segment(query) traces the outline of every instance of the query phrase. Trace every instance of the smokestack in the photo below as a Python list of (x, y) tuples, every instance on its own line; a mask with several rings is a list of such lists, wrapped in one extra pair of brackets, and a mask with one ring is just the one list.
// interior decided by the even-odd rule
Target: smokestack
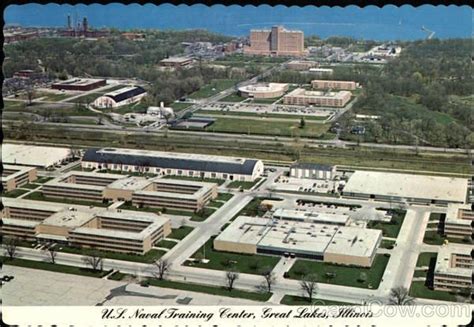
[(68, 14), (67, 19), (67, 26), (68, 30), (70, 30), (72, 26), (71, 21), (71, 16), (72, 15)]
[(160, 102), (160, 108), (163, 108), (164, 106), (164, 102)]
[(88, 24), (87, 17), (84, 17), (83, 20), (83, 29), (84, 33), (87, 32), (88, 28)]

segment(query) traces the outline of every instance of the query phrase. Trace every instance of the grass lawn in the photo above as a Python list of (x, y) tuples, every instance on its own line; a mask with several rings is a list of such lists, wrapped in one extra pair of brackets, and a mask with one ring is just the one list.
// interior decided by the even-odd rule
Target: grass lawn
[(245, 291), (234, 289), (230, 291), (223, 287), (205, 285), (188, 283), (179, 282), (164, 280), (152, 279), (148, 279), (146, 284), (153, 286), (183, 290), (202, 293), (214, 295), (246, 299), (265, 302), (272, 296), (272, 293), (261, 293)]
[(255, 99), (252, 100), (253, 103), (262, 104), (271, 104), (279, 100), (282, 97), (274, 97), (276, 98), (271, 98)]
[(326, 132), (329, 130), (329, 124), (314, 123), (307, 121), (304, 128), (299, 128), (299, 122), (273, 121), (269, 121), (264, 118), (256, 119), (217, 118), (216, 122), (205, 129), (206, 131), (211, 132), (238, 133), (243, 134), (268, 135), (297, 137), (318, 138), (327, 138)]
[(427, 271), (423, 270), (415, 270), (414, 273), (413, 277), (422, 277), (426, 278), (427, 276)]
[(394, 210), (388, 210), (387, 212), (392, 214), (392, 218), (390, 222), (370, 221), (367, 225), (368, 228), (381, 229), (384, 237), (397, 238), (405, 217), (406, 211), (402, 210), (398, 210), (392, 209)]
[(431, 221), (436, 220), (441, 221), (445, 219), (446, 215), (447, 214), (441, 213), (431, 213), (429, 219)]
[(106, 251), (100, 251), (91, 249), (83, 248), (79, 248), (62, 246), (57, 248), (59, 252), (62, 252), (76, 254), (87, 255), (92, 252), (98, 252), (104, 258), (127, 261), (146, 263), (153, 263), (166, 253), (165, 251), (153, 249), (142, 255), (112, 252)]
[(275, 198), (255, 197), (230, 220), (231, 221), (232, 221), (239, 216), (243, 215), (246, 216), (258, 216), (260, 217), (264, 215), (266, 211), (265, 209), (260, 207), (261, 202), (266, 199), (276, 201), (282, 200), (283, 199)]
[(208, 178), (195, 177), (187, 176), (171, 175), (167, 175), (162, 178), (168, 179), (185, 180), (203, 182), (215, 183), (219, 185), (223, 184), (225, 181), (224, 179)]
[(319, 299), (318, 298), (314, 299), (312, 303), (309, 302), (307, 298), (300, 296), (288, 295), (286, 295), (281, 299), (280, 304), (287, 305), (295, 305), (302, 306), (306, 305), (323, 306), (336, 305), (340, 306), (349, 305), (357, 305), (351, 303), (335, 301)]
[(177, 243), (172, 241), (164, 240), (162, 240), (157, 243), (156, 244), (155, 246), (169, 249), (173, 248)]
[(76, 200), (72, 198), (64, 198), (48, 197), (44, 196), (42, 192), (39, 191), (28, 194), (25, 198), (26, 199), (42, 201), (53, 202), (72, 204), (90, 206), (102, 207), (106, 207), (110, 204), (106, 204), (102, 202), (97, 201), (97, 202), (94, 201)]
[(172, 232), (166, 237), (168, 238), (181, 240), (185, 238), (188, 234), (192, 232), (194, 228), (189, 226), (182, 226), (176, 229), (172, 229)]
[(41, 184), (45, 183), (50, 180), (54, 179), (54, 177), (50, 177), (44, 176), (42, 177), (38, 177), (38, 179), (34, 182), (37, 183)]
[(25, 109), (25, 105), (26, 105), (24, 102), (20, 101), (4, 100), (3, 103), (4, 103), (4, 107), (3, 110), (6, 111), (14, 111), (21, 110), (21, 111)]
[[(216, 251), (213, 248), (213, 242), (214, 238), (210, 238), (205, 245), (205, 258), (211, 261), (207, 263), (186, 261), (183, 265), (216, 270), (223, 270), (234, 269), (242, 273), (259, 274), (262, 268), (267, 267), (273, 268), (279, 261), (280, 257), (261, 255), (250, 255)], [(201, 247), (191, 256), (195, 259), (204, 254), (203, 247)]]
[(394, 246), (396, 242), (392, 240), (382, 240), (380, 247), (382, 248), (389, 249), (393, 249)]
[(436, 231), (426, 231), (424, 237), (423, 242), (427, 244), (434, 245), (440, 245), (444, 244), (445, 241), (449, 241), (449, 243), (474, 244), (473, 243), (472, 239), (456, 238), (443, 236), (440, 232)]
[(215, 79), (210, 82), (210, 83), (205, 85), (199, 90), (189, 95), (189, 98), (194, 99), (198, 99), (207, 98), (217, 94), (222, 91), (234, 86), (238, 81), (230, 79)]
[(118, 271), (115, 272), (111, 275), (107, 277), (107, 279), (112, 280), (119, 281), (123, 279), (128, 275), (126, 274), (122, 273)]
[(234, 195), (230, 193), (218, 193), (218, 196), (213, 200), (224, 201), (229, 201)]
[(233, 181), (227, 185), (230, 188), (236, 188), (249, 189), (251, 188), (262, 180), (262, 178), (259, 178), (254, 181), (248, 182), (250, 181)]
[(90, 277), (102, 278), (104, 276), (111, 272), (109, 271), (95, 271), (91, 269), (57, 264), (53, 264), (48, 262), (43, 262), (27, 260), (15, 258), (12, 260), (2, 257), (2, 262), (7, 265), (17, 266), (27, 268), (45, 270), (62, 273), (72, 274), (85, 276)]
[(197, 110), (196, 114), (208, 115), (233, 116), (262, 117), (269, 118), (275, 118), (300, 120), (302, 116), (306, 120), (310, 120), (321, 121), (325, 120), (329, 116), (304, 116), (296, 114), (293, 115), (289, 114), (284, 114), (268, 113), (262, 112), (260, 113), (254, 112), (236, 111), (218, 110)]
[(439, 300), (456, 302), (456, 298), (455, 294), (449, 292), (433, 290), (426, 286), (424, 281), (413, 281), (409, 291), (409, 295), (416, 298), (423, 298)]
[[(352, 266), (346, 266), (338, 265), (322, 262), (298, 259), (289, 271), (289, 278), (296, 279), (301, 279), (306, 274), (317, 274), (319, 282), (324, 283), (363, 288), (377, 289), (381, 280), (387, 264), (389, 260), (389, 256), (377, 254), (371, 268), (365, 268)], [(365, 281), (359, 281), (360, 275), (363, 271), (366, 275)], [(331, 273), (335, 274), (332, 278), (327, 276), (326, 273)]]
[(81, 103), (86, 104), (90, 103), (97, 99), (99, 97), (103, 95), (105, 93), (95, 92), (97, 93), (92, 93), (85, 95), (81, 96), (71, 100), (71, 102), (77, 103)]
[(156, 213), (161, 212), (164, 214), (187, 216), (191, 217), (190, 221), (203, 221), (215, 212), (216, 209), (209, 208), (205, 207), (199, 212), (194, 212), (182, 210), (173, 209), (165, 208), (158, 208), (144, 207), (138, 208), (134, 205), (125, 203), (120, 206), (120, 209), (129, 210), (140, 211), (151, 212)]
[(232, 94), (220, 100), (220, 101), (225, 102), (240, 102), (246, 99), (248, 98), (246, 98), (241, 96), (236, 93), (232, 93)]
[(13, 190), (2, 194), (3, 197), (8, 197), (15, 198), (19, 196), (28, 192), (28, 190), (20, 189), (15, 189)]
[(179, 112), (191, 106), (192, 105), (191, 103), (179, 102), (174, 102), (169, 105), (171, 107), (172, 107), (175, 113), (178, 112)]
[(39, 184), (29, 183), (28, 184), (22, 185), (21, 188), (30, 189), (34, 189), (40, 186)]
[(73, 96), (73, 95), (65, 93), (45, 93), (42, 97), (41, 101), (60, 101), (68, 98)]
[(435, 259), (436, 261), (437, 253), (435, 252), (425, 252), (419, 254), (418, 259), (416, 265), (416, 267), (430, 266), (430, 264), (434, 264)]

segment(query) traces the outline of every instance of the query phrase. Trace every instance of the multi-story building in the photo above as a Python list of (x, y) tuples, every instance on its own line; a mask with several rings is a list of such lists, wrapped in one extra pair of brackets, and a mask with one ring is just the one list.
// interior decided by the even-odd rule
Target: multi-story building
[(21, 186), (32, 182), (37, 179), (37, 172), (36, 168), (32, 167), (28, 167), (13, 165), (3, 165), (2, 177), (1, 178), (2, 185), (4, 192), (8, 192), (13, 190)]
[(83, 168), (91, 169), (92, 168), (109, 169), (113, 171), (150, 173), (162, 176), (169, 175), (242, 181), (253, 181), (262, 175), (264, 167), (262, 160), (253, 159), (196, 154), (141, 150), (131, 149), (109, 148), (103, 148), (101, 149), (88, 149), (83, 156), (81, 164)]
[(244, 54), (255, 55), (265, 55), (288, 56), (302, 56), (306, 54), (304, 47), (304, 35), (302, 31), (292, 31), (284, 29), (282, 26), (274, 26), (269, 30), (251, 30), (250, 35), (250, 46), (244, 46)]
[(193, 58), (191, 57), (169, 57), (171, 58), (166, 58), (161, 60), (159, 63), (160, 66), (167, 67), (179, 68), (191, 65), (193, 62)]
[(324, 89), (345, 90), (355, 90), (357, 87), (357, 83), (352, 81), (347, 81), (327, 80), (312, 80), (311, 83), (313, 89)]
[(314, 61), (304, 60), (292, 60), (286, 64), (286, 68), (288, 69), (300, 71), (304, 71), (312, 69), (319, 66), (318, 62)]
[(290, 166), (290, 177), (298, 178), (317, 179), (321, 179), (330, 180), (334, 178), (336, 171), (336, 166), (325, 165), (312, 163), (297, 163)]
[(73, 78), (68, 80), (64, 81), (57, 82), (52, 84), (51, 88), (59, 90), (82, 91), (88, 91), (105, 86), (106, 84), (106, 79), (91, 79), (77, 78)]
[(472, 252), (472, 248), (468, 246), (463, 246), (451, 244), (440, 247), (438, 253), (434, 273), (433, 288), (436, 290), (448, 291), (465, 290), (471, 293), (472, 283), (473, 266)]
[(467, 237), (472, 237), (474, 230), (474, 212), (471, 206), (467, 204), (463, 205), (461, 204), (449, 203), (448, 206), (446, 217), (444, 224), (444, 233), (449, 237), (456, 237), (460, 238)]
[(348, 91), (331, 92), (313, 91), (306, 90), (302, 88), (297, 88), (289, 93), (283, 97), (283, 103), (287, 105), (293, 105), (306, 106), (313, 105), (317, 106), (334, 107), (344, 107), (351, 99), (352, 94)]
[(4, 199), (3, 205), (1, 233), (5, 235), (31, 241), (46, 242), (53, 242), (78, 247), (95, 248), (99, 250), (127, 253), (143, 254), (147, 252), (158, 242), (171, 232), (171, 226), (169, 217), (147, 212), (100, 208), (20, 199)]
[(279, 97), (283, 96), (288, 89), (288, 84), (284, 83), (260, 83), (258, 84), (254, 84), (243, 86), (238, 88), (240, 96), (245, 97), (258, 99), (273, 98)]

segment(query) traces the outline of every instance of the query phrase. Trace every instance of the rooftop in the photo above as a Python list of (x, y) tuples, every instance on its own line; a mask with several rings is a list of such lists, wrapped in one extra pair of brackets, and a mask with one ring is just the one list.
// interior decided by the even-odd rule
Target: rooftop
[(462, 225), (470, 226), (472, 222), (472, 220), (468, 219), (464, 219), (462, 218), (462, 214), (469, 211), (470, 215), (474, 215), (474, 213), (471, 209), (471, 205), (467, 204), (465, 204), (449, 203), (447, 209), (446, 217), (445, 221), (446, 223)]
[(56, 147), (38, 146), (18, 144), (12, 144), (6, 143), (2, 145), (2, 161), (4, 164), (23, 165), (30, 166), (47, 167), (55, 165), (70, 156), (70, 149), (66, 148)]
[(310, 97), (325, 98), (332, 99), (336, 98), (337, 99), (341, 99), (348, 95), (350, 96), (353, 94), (349, 91), (328, 92), (320, 91), (314, 91), (306, 90), (302, 88), (297, 88), (284, 96), (287, 97), (297, 96), (300, 97)]
[(99, 82), (104, 81), (106, 80), (102, 79), (98, 79), (80, 78), (74, 78), (63, 81), (59, 81), (53, 84), (58, 85), (70, 85), (83, 86), (88, 85)]
[(188, 57), (180, 57), (176, 56), (178, 57), (171, 57), (163, 59), (159, 62), (164, 63), (181, 63), (186, 62), (190, 60), (192, 60), (192, 58)]
[[(28, 172), (33, 169), (35, 169), (33, 167), (29, 167), (14, 165), (10, 165), (6, 164), (2, 166), (4, 170), (3, 170), (1, 178), (1, 181), (5, 181), (16, 178), (18, 176)], [(7, 175), (6, 172), (10, 172)]]
[(376, 195), (409, 198), (428, 199), (458, 202), (464, 203), (466, 201), (468, 185), (468, 179), (447, 177), (408, 174), (365, 171), (356, 171), (349, 179), (343, 190), (346, 193), (372, 194)]
[(253, 84), (240, 87), (239, 86), (239, 91), (248, 92), (270, 92), (283, 91), (288, 87), (288, 83), (256, 83), (258, 84)]
[(455, 275), (465, 277), (472, 277), (472, 268), (465, 268), (453, 267), (452, 256), (456, 254), (471, 257), (471, 253), (472, 249), (468, 246), (460, 246), (452, 244), (448, 244), (440, 247), (438, 251), (436, 264), (435, 267), (435, 274), (444, 274)]
[(142, 177), (127, 177), (123, 178), (125, 176), (122, 176), (122, 178), (117, 180), (108, 185), (107, 188), (121, 189), (128, 190), (141, 190), (152, 183), (150, 179)]
[(346, 225), (349, 221), (349, 216), (345, 214), (339, 214), (323, 212), (313, 209), (305, 210), (287, 209), (279, 208), (273, 213), (273, 217), (276, 218), (286, 220), (292, 220), (307, 221), (317, 223), (325, 223), (342, 225)]

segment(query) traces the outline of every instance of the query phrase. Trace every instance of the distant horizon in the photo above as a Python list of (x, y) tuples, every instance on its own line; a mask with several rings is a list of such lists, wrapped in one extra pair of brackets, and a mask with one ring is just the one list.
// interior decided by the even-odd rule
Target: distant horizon
[[(435, 32), (434, 38), (467, 38), (472, 36), (472, 9), (468, 6), (439, 6), (425, 5), (415, 8), (408, 6), (396, 7), (390, 4), (381, 8), (372, 6), (361, 8), (355, 6), (328, 8), (330, 7), (289, 7), (264, 5), (256, 7), (252, 6), (222, 5), (207, 6), (198, 4), (194, 5), (176, 5), (167, 4), (125, 5), (116, 3), (105, 5), (60, 5), (54, 4), (40, 5), (36, 4), (10, 5), (5, 10), (5, 25), (19, 25), (25, 27), (53, 28), (66, 27), (68, 13), (73, 19), (87, 17), (90, 28), (114, 28), (125, 31), (134, 29), (151, 30), (190, 30), (199, 29), (224, 35), (238, 37), (247, 36), (251, 29), (269, 28), (274, 25), (282, 25), (286, 28), (302, 30), (306, 36), (317, 36), (323, 39), (331, 36), (348, 37), (358, 39), (388, 41), (400, 40), (404, 41), (425, 39), (431, 31)], [(423, 32), (422, 27), (428, 30)]]

